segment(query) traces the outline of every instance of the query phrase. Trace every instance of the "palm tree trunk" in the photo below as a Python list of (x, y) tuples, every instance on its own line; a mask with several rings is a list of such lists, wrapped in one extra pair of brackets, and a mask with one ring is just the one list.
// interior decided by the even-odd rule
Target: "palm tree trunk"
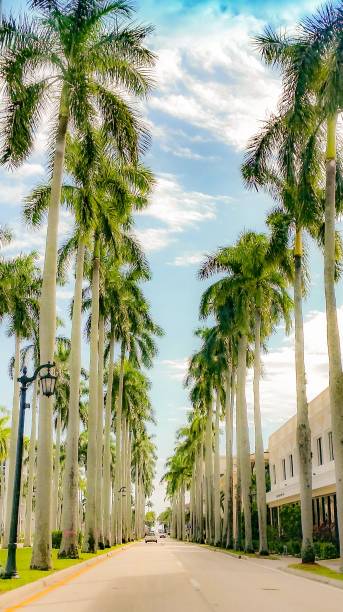
[(92, 278), (92, 311), (91, 316), (90, 349), (89, 386), (88, 438), (87, 459), (87, 500), (85, 522), (84, 550), (87, 552), (96, 552), (98, 543), (96, 495), (97, 463), (97, 437), (98, 415), (98, 343), (99, 321), (99, 274), (100, 270), (99, 251), (99, 242), (96, 238), (94, 256)]
[(325, 246), (324, 273), (326, 308), (328, 353), (329, 359), (329, 384), (335, 465), (338, 525), (340, 538), (340, 551), (341, 565), (339, 570), (343, 572), (343, 407), (342, 403), (343, 393), (343, 383), (341, 349), (337, 315), (335, 290), (334, 286), (335, 278), (335, 241), (336, 189), (336, 132), (337, 114), (327, 120), (326, 180), (325, 229)]
[(139, 483), (138, 466), (136, 462), (135, 469), (135, 539), (139, 539)]
[(70, 363), (70, 391), (68, 413), (68, 423), (66, 441), (66, 450), (65, 465), (63, 477), (63, 502), (61, 523), (62, 529), (62, 538), (59, 557), (64, 558), (79, 558), (78, 543), (78, 497), (79, 477), (78, 454), (79, 428), (79, 406), (81, 363), (81, 346), (82, 296), (82, 288), (84, 265), (85, 245), (81, 238), (77, 250), (73, 308), (72, 317)]
[(242, 494), (241, 473), (240, 454), (237, 450), (241, 448), (240, 436), (241, 434), (240, 417), (237, 400), (237, 390), (236, 393), (236, 445), (237, 449), (236, 454), (236, 481), (235, 504), (235, 550), (242, 550)]
[(123, 485), (122, 478), (121, 441), (122, 413), (123, 390), (124, 376), (125, 352), (125, 345), (122, 343), (121, 351), (120, 366), (119, 385), (116, 410), (116, 492), (115, 490), (117, 503), (116, 506), (116, 522), (117, 528), (116, 541), (117, 545), (122, 543), (122, 494), (121, 490)]
[(111, 542), (111, 526), (110, 522), (111, 502), (111, 456), (110, 441), (112, 412), (112, 394), (113, 384), (114, 362), (114, 355), (115, 339), (113, 330), (112, 328), (111, 333), (109, 359), (108, 380), (107, 387), (105, 413), (104, 447), (103, 485), (104, 528), (104, 539), (105, 547), (109, 547)]
[(129, 426), (128, 422), (127, 435), (128, 440), (127, 447), (127, 487), (126, 491), (127, 491), (126, 497), (127, 519), (127, 528), (128, 534), (127, 537), (130, 542), (132, 538), (132, 521), (131, 498), (131, 440), (131, 435)]
[[(40, 301), (39, 337), (40, 341), (40, 355), (41, 363), (53, 362), (56, 328), (56, 287), (57, 265), (58, 229), (61, 189), (64, 165), (65, 148), (68, 123), (68, 93), (64, 87), (61, 95), (61, 99), (56, 140), (47, 231), (42, 287)], [(51, 570), (51, 511), (52, 459), (52, 431), (53, 399), (40, 394), (37, 465), (37, 493), (36, 497), (35, 520), (39, 528), (35, 530), (34, 542), (31, 563), (31, 569)]]
[(121, 464), (122, 472), (122, 485), (125, 490), (121, 495), (122, 501), (122, 520), (123, 542), (127, 542), (127, 531), (126, 510), (125, 497), (128, 492), (126, 488), (127, 483), (126, 480), (127, 456), (127, 421), (125, 416), (123, 414), (122, 419), (122, 433), (121, 431), (122, 449), (121, 455), (122, 457), (122, 466)]
[(204, 539), (204, 518), (203, 514), (204, 506), (204, 485), (203, 487), (204, 479), (204, 454), (203, 433), (200, 444), (200, 447), (198, 463), (198, 526), (198, 542), (203, 543)]
[(296, 377), (297, 403), (297, 446), (299, 465), (300, 499), (301, 507), (302, 537), (302, 561), (312, 563), (315, 559), (312, 536), (313, 530), (312, 501), (312, 468), (311, 445), (311, 433), (308, 415), (308, 405), (306, 391), (306, 382), (304, 352), (304, 339), (302, 305), (303, 286), (302, 271), (302, 243), (301, 230), (297, 230), (296, 237), (294, 254), (295, 268), (294, 291), (295, 337), (295, 355)]
[(225, 481), (224, 516), (222, 540), (222, 544), (228, 548), (232, 548), (233, 544), (233, 456), (232, 454), (233, 442), (232, 438), (233, 434), (233, 415), (231, 403), (234, 392), (232, 388), (232, 382), (233, 374), (230, 367), (229, 367), (226, 374), (225, 416), (226, 444), (226, 458)]
[(205, 460), (205, 470), (206, 492), (206, 540), (207, 544), (213, 544), (213, 467), (212, 433), (212, 426), (213, 412), (212, 401), (210, 401), (208, 409), (206, 428)]
[(220, 415), (220, 392), (217, 388), (216, 399), (215, 431), (214, 469), (214, 527), (215, 525), (214, 534), (214, 546), (220, 546), (221, 538), (221, 517), (220, 494), (220, 448), (219, 450), (220, 442), (220, 431), (219, 427)]
[(59, 408), (58, 410), (56, 432), (55, 455), (54, 461), (53, 484), (52, 507), (52, 517), (51, 522), (53, 530), (57, 530), (58, 526), (57, 522), (58, 520), (59, 491), (60, 464), (60, 455), (61, 433), (61, 413)]
[(239, 437), (240, 445), (238, 452), (240, 459), (243, 509), (244, 513), (245, 537), (245, 551), (249, 552), (253, 552), (252, 535), (251, 510), (251, 500), (250, 496), (251, 488), (251, 468), (248, 421), (247, 415), (246, 394), (246, 368), (247, 346), (247, 338), (244, 334), (239, 337), (238, 348), (237, 390), (237, 408), (239, 415), (238, 423), (240, 429), (240, 433)]
[(180, 504), (181, 524), (181, 538), (180, 538), (183, 542), (186, 538), (185, 525), (185, 488), (184, 484), (182, 484), (180, 490)]
[(32, 543), (32, 512), (33, 490), (34, 477), (36, 453), (37, 425), (37, 405), (38, 383), (38, 379), (36, 379), (34, 383), (33, 390), (31, 412), (31, 430), (29, 452), (28, 480), (28, 484), (26, 506), (25, 528), (24, 543), (24, 547), (30, 547)]
[(7, 482), (6, 501), (5, 526), (3, 544), (4, 548), (8, 546), (10, 525), (11, 520), (14, 476), (16, 459), (17, 438), (18, 434), (19, 408), (20, 385), (17, 380), (19, 376), (20, 368), (20, 337), (17, 333), (15, 336), (15, 356), (13, 376), (13, 400), (12, 409), (11, 430), (9, 448), (9, 465)]
[(98, 359), (98, 409), (97, 432), (97, 471), (96, 494), (96, 498), (97, 502), (96, 506), (97, 518), (98, 546), (101, 550), (104, 548), (103, 525), (103, 501), (102, 497), (103, 475), (102, 473), (103, 469), (103, 427), (104, 405), (104, 392), (103, 388), (104, 378), (104, 318), (101, 314), (99, 318)]
[(255, 314), (255, 340), (254, 363), (254, 378), (253, 382), (254, 404), (255, 451), (256, 488), (256, 492), (258, 515), (259, 537), (259, 551), (260, 555), (268, 555), (267, 527), (266, 481), (265, 472), (264, 451), (261, 416), (260, 405), (260, 387), (261, 365), (261, 314), (258, 307)]

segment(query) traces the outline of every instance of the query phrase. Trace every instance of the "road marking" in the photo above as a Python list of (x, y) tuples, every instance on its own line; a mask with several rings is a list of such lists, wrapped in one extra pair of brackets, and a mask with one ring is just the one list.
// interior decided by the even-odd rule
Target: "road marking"
[(198, 581), (193, 578), (191, 578), (190, 581), (191, 584), (195, 590), (199, 591), (200, 589), (200, 585)]
[(177, 560), (176, 562), (178, 566), (182, 569), (184, 569), (184, 567), (181, 561)]
[(4, 612), (13, 612), (24, 607), (33, 602), (37, 601), (45, 596), (51, 592), (67, 584), (76, 578), (91, 570), (93, 568), (108, 560), (118, 553), (128, 548), (130, 544), (116, 551), (113, 551), (110, 555), (106, 554), (101, 556), (97, 561), (82, 568), (64, 579), (44, 588), (44, 589), (13, 606), (4, 609)]

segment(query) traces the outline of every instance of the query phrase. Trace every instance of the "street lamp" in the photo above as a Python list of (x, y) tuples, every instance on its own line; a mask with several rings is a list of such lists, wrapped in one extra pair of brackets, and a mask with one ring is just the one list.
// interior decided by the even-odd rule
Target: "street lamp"
[[(15, 471), (13, 488), (12, 509), (9, 538), (7, 559), (5, 571), (1, 576), (3, 579), (18, 578), (16, 566), (17, 535), (21, 480), (24, 430), (25, 414), (25, 409), (30, 406), (26, 402), (26, 392), (31, 383), (34, 382), (39, 374), (41, 391), (44, 396), (49, 397), (54, 394), (57, 377), (51, 371), (55, 367), (55, 363), (49, 362), (37, 367), (32, 377), (27, 377), (27, 367), (24, 366), (22, 376), (18, 378), (18, 382), (21, 383), (20, 392), (20, 406), (18, 430)], [(44, 375), (40, 373), (44, 371)]]

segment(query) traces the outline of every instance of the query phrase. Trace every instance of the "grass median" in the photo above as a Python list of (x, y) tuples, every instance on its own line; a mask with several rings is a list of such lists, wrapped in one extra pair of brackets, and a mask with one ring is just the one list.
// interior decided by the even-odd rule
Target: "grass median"
[[(58, 549), (52, 549), (52, 561), (53, 569), (48, 571), (34, 570), (30, 569), (30, 565), (32, 552), (32, 548), (17, 548), (17, 570), (19, 574), (19, 578), (7, 579), (0, 579), (0, 595), (14, 589), (46, 577), (61, 570), (77, 565), (92, 558), (97, 557), (124, 546), (125, 545), (119, 545), (104, 550), (100, 550), (96, 553), (80, 553), (79, 559), (57, 559)], [(6, 565), (7, 553), (7, 549), (0, 549), (0, 565), (3, 569)]]
[(343, 574), (340, 573), (332, 569), (322, 565), (318, 564), (307, 564), (297, 563), (295, 564), (291, 564), (287, 567), (298, 570), (320, 576), (339, 581), (343, 581)]

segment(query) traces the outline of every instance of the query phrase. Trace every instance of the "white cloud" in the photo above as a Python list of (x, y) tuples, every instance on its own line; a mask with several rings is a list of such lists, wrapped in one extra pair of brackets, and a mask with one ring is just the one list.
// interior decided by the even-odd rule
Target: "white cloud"
[(73, 298), (73, 292), (71, 289), (57, 288), (56, 295), (57, 299), (62, 300), (69, 300)]
[(178, 267), (183, 267), (197, 265), (203, 261), (205, 256), (204, 253), (200, 252), (196, 252), (192, 253), (186, 253), (182, 255), (178, 256), (176, 256), (172, 262), (169, 262), (169, 265), (172, 265)]
[(182, 359), (166, 360), (161, 361), (162, 365), (166, 368), (168, 376), (173, 379), (179, 380), (183, 380), (186, 374), (188, 369), (189, 361), (186, 357)]
[[(157, 92), (150, 101), (150, 105), (157, 110), (208, 132), (217, 140), (233, 146), (237, 149), (243, 149), (247, 140), (258, 128), (259, 123), (275, 108), (280, 89), (279, 79), (263, 66), (252, 44), (252, 36), (263, 29), (264, 23), (250, 15), (241, 15), (221, 14), (220, 18), (215, 8), (206, 7), (198, 16), (196, 24), (186, 22), (182, 31), (158, 40)], [(192, 155), (198, 155), (197, 151), (192, 149)]]
[(174, 175), (168, 174), (161, 174), (157, 180), (157, 184), (152, 196), (150, 206), (139, 214), (144, 217), (150, 218), (162, 225), (162, 227), (146, 228), (139, 228), (136, 232), (144, 247), (149, 251), (160, 250), (176, 240), (178, 235), (189, 228), (195, 228), (202, 222), (214, 220), (216, 216), (216, 204), (221, 203), (227, 204), (232, 202), (232, 198), (226, 195), (211, 195), (200, 192), (184, 190)]
[[(271, 430), (275, 429), (296, 413), (296, 388), (294, 358), (294, 335), (285, 340), (284, 346), (273, 350), (263, 356), (263, 377), (261, 383), (261, 409), (263, 422), (266, 429)], [(326, 318), (324, 312), (314, 311), (309, 313), (305, 319), (304, 328), (305, 352), (305, 359), (308, 401), (310, 401), (328, 386), (328, 360), (326, 338)], [(247, 396), (250, 416), (252, 416), (253, 408), (252, 383), (252, 374), (250, 370), (248, 378)], [(343, 342), (343, 306), (338, 311), (341, 340)]]
[(34, 163), (24, 162), (19, 168), (14, 171), (11, 175), (14, 179), (24, 179), (38, 176), (43, 175), (45, 171), (43, 165), (38, 163)]
[(5, 183), (1, 183), (0, 192), (0, 204), (4, 205), (5, 204), (9, 206), (16, 206), (21, 203), (24, 195), (24, 188), (22, 184), (9, 185)]
[(138, 238), (142, 244), (146, 252), (158, 251), (168, 246), (175, 241), (176, 238), (172, 235), (172, 233), (169, 229), (161, 228), (148, 228), (144, 229), (137, 229), (136, 232)]

